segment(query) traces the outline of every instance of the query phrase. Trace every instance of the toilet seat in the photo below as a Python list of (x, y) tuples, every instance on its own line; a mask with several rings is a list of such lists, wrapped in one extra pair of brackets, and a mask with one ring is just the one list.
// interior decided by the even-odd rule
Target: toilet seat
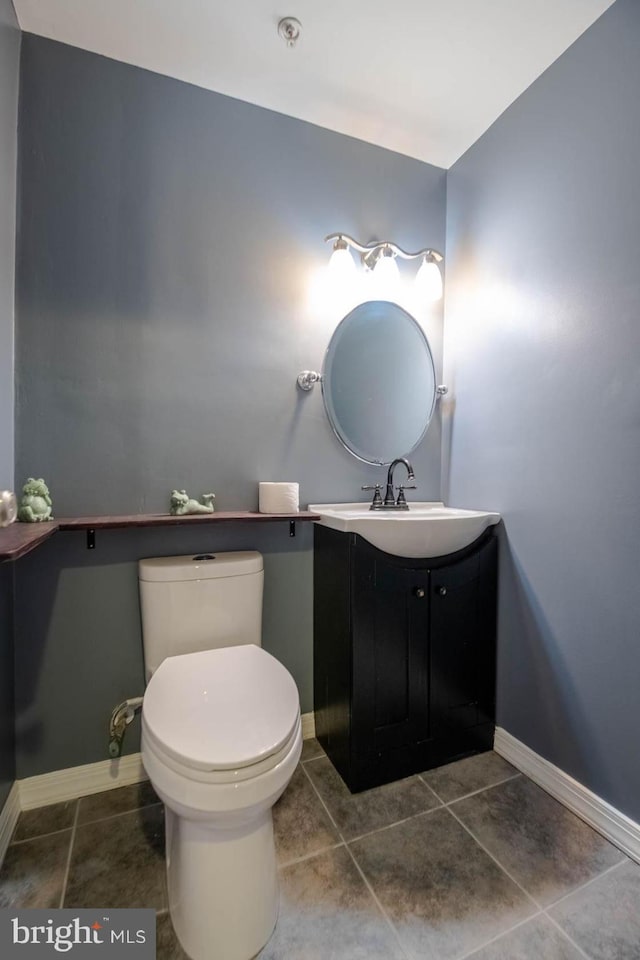
[(142, 719), (142, 730), (143, 740), (146, 752), (153, 754), (155, 761), (160, 763), (168, 769), (183, 778), (198, 784), (213, 785), (239, 784), (253, 779), (276, 768), (281, 762), (287, 758), (301, 734), (301, 719), (296, 723), (291, 734), (282, 747), (275, 753), (261, 760), (249, 765), (232, 769), (214, 770), (200, 770), (182, 763), (166, 752), (161, 744), (155, 739)]
[(300, 722), (298, 690), (291, 675), (275, 658), (256, 645), (244, 644), (171, 657), (164, 660), (149, 681), (143, 700), (143, 726), (146, 740), (158, 757), (175, 771), (195, 780), (228, 783), (248, 779), (278, 764), (280, 754), (286, 755)]
[(159, 750), (151, 740), (143, 718), (141, 750), (143, 764), (154, 788), (165, 804), (179, 816), (187, 819), (232, 826), (261, 809), (269, 809), (280, 795), (291, 778), (299, 760), (302, 747), (301, 722), (299, 718), (290, 737), (279, 752), (257, 763), (237, 770), (205, 771), (186, 767)]

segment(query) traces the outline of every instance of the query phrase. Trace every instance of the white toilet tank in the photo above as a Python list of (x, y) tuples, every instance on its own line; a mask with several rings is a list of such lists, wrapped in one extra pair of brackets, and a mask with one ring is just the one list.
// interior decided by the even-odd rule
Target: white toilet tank
[(263, 558), (259, 552), (248, 551), (141, 559), (138, 565), (146, 681), (166, 657), (243, 644), (261, 645), (263, 585)]

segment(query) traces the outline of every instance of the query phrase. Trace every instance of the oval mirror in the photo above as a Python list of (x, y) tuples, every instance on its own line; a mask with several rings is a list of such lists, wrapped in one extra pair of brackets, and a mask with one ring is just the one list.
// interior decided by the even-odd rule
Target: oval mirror
[(435, 368), (430, 348), (423, 330), (412, 316), (397, 304), (387, 301), (368, 301), (357, 306), (340, 322), (331, 339), (324, 361), (322, 387), (325, 408), (333, 430), (346, 449), (364, 462), (387, 465), (396, 457), (411, 454), (424, 435), (433, 416), (436, 394)]

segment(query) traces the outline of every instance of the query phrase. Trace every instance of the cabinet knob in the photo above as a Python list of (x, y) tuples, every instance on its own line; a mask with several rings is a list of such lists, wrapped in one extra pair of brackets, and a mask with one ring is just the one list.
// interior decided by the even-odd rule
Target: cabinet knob
[(414, 592), (415, 596), (418, 598), (423, 598), (425, 595), (425, 590), (422, 588), (416, 588)]
[(437, 591), (440, 596), (446, 596), (447, 592), (447, 588), (445, 586), (441, 586), (437, 588)]

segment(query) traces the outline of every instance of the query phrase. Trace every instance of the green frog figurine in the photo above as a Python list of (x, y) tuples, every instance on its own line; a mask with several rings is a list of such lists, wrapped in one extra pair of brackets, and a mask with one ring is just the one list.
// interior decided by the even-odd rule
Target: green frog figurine
[(214, 512), (214, 504), (215, 494), (211, 493), (203, 494), (200, 502), (189, 497), (185, 490), (173, 490), (171, 494), (170, 503), (170, 514), (175, 516), (199, 514), (208, 514)]
[(28, 478), (23, 487), (18, 516), (19, 521), (31, 523), (52, 520), (52, 502), (48, 487), (43, 479)]

